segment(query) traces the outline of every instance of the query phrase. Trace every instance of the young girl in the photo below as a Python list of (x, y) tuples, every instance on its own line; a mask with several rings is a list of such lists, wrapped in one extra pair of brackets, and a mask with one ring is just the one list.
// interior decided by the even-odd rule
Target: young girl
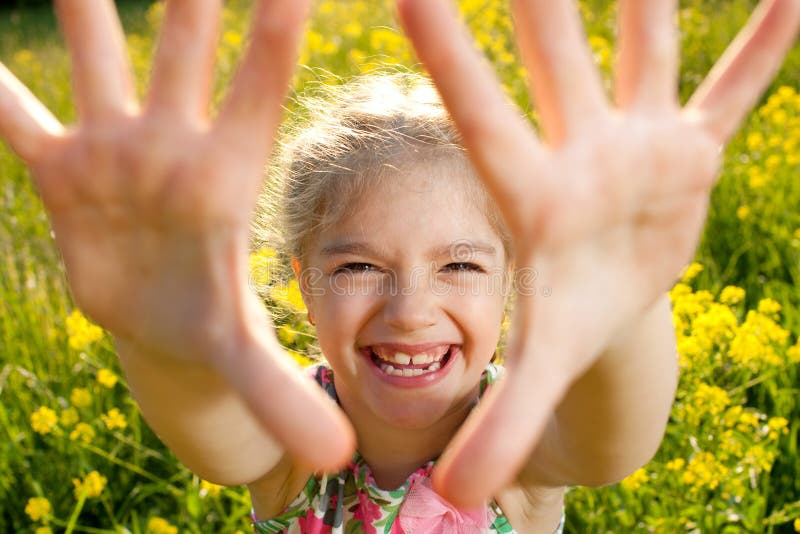
[[(671, 2), (622, 1), (615, 107), (608, 105), (582, 38), (575, 6), (566, 1), (534, 0), (514, 2), (520, 43), (540, 115), (543, 140), (512, 110), (445, 0), (402, 0), (399, 5), (404, 24), (462, 135), (456, 135), (430, 86), (415, 78), (377, 79), (346, 90), (338, 107), (287, 146), (282, 229), (327, 366), (312, 368), (315, 385), (284, 356), (260, 300), (248, 288), (246, 261), (250, 217), (261, 182), (261, 168), (273, 139), (306, 6), (299, 0), (264, 0), (257, 4), (251, 44), (227, 99), (213, 122), (206, 113), (219, 0), (170, 1), (150, 91), (143, 106), (137, 105), (111, 0), (80, 2), (56, 2), (73, 59), (79, 124), (66, 130), (5, 70), (0, 70), (0, 133), (29, 165), (50, 214), (77, 304), (114, 334), (129, 383), (149, 423), (187, 466), (209, 481), (249, 485), (258, 530), (266, 532), (554, 532), (561, 528), (564, 486), (571, 484), (605, 484), (619, 480), (651, 458), (663, 434), (676, 382), (675, 348), (666, 290), (693, 253), (702, 225), (720, 148), (774, 72), (800, 25), (800, 4), (795, 0), (768, 0), (683, 111), (676, 103), (677, 52)], [(512, 271), (517, 284), (505, 376), (492, 363)]]

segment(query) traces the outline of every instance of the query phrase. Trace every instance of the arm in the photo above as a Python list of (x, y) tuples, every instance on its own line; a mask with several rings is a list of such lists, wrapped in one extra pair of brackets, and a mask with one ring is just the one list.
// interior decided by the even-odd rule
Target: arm
[(543, 434), (542, 439), (520, 474), (520, 480), (525, 486), (600, 485), (617, 482), (648, 461), (655, 453), (661, 443), (678, 383), (677, 351), (669, 299), (664, 295), (639, 319), (622, 329), (587, 372), (572, 384)]
[[(148, 424), (186, 467), (204, 479), (223, 485), (238, 485), (254, 481), (270, 471), (284, 455), (283, 447), (267, 433), (238, 393), (218, 371), (202, 361), (192, 363), (176, 358), (157, 358), (137, 347), (135, 342), (117, 336), (116, 343), (119, 357), (133, 396)], [(217, 357), (232, 358), (245, 353), (252, 353), (256, 358), (282, 350), (274, 336), (247, 333), (246, 329), (228, 334), (224, 344), (215, 349)], [(261, 332), (269, 332), (269, 324), (260, 325)]]

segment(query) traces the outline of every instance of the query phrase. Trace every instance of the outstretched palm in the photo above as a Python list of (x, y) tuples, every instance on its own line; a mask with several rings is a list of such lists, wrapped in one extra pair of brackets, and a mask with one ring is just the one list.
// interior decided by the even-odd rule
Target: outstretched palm
[(509, 104), (445, 0), (400, 0), (403, 22), (423, 62), (429, 69), (463, 135), (472, 158), (506, 218), (514, 238), (517, 269), (536, 271), (535, 283), (552, 287), (551, 296), (536, 295), (536, 287), (520, 286), (508, 354), (509, 376), (475, 412), (443, 457), (436, 477), (449, 498), (462, 505), (473, 505), (510, 482), (529, 455), (544, 424), (571, 383), (595, 362), (614, 335), (666, 291), (694, 253), (701, 232), (722, 146), (776, 70), (800, 23), (800, 3), (793, 0), (764, 1), (747, 27), (684, 109), (677, 104), (677, 38), (672, 23), (676, 1), (621, 1), (621, 52), (616, 74), (615, 106), (608, 103), (583, 38), (576, 6), (567, 0), (515, 0), (513, 5), (519, 44), (528, 70), (545, 137), (543, 142)]
[[(143, 356), (212, 365), (236, 386), (272, 435), (278, 438), (289, 452), (317, 467), (333, 467), (350, 456), (353, 438), (342, 414), (323, 395), (284, 364), (277, 341), (266, 339), (268, 350), (253, 357), (222, 358), (223, 346), (239, 336), (267, 336), (269, 320), (255, 297), (248, 291), (246, 262), (249, 222), (263, 176), (262, 171), (281, 117), (281, 105), (293, 69), (308, 2), (296, 0), (262, 0), (256, 7), (250, 45), (238, 74), (216, 120), (210, 122), (207, 113), (221, 0), (173, 0), (167, 3), (166, 18), (147, 101), (140, 107), (135, 96), (121, 30), (111, 0), (87, 2), (62, 0), (55, 3), (72, 56), (79, 122), (67, 130), (0, 64), (0, 133), (29, 165), (52, 222), (75, 299), (86, 312), (121, 339), (136, 346)], [(299, 427), (299, 421), (320, 420), (314, 428)], [(324, 450), (313, 445), (323, 439), (332, 445)], [(282, 408), (288, 404), (295, 407), (293, 414)]]

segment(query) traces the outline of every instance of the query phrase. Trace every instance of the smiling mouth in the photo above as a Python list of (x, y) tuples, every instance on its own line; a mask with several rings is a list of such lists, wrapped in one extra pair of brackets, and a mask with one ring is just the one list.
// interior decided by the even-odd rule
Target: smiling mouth
[(384, 374), (400, 377), (416, 377), (434, 373), (446, 366), (450, 359), (453, 351), (453, 345), (448, 345), (411, 356), (402, 352), (391, 353), (370, 347), (370, 357), (374, 365), (380, 369)]

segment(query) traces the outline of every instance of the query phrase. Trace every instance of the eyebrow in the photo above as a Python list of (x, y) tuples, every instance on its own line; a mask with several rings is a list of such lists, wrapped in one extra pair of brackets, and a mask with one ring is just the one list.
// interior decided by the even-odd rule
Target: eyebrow
[[(457, 240), (449, 244), (434, 248), (430, 251), (431, 257), (454, 256), (453, 252), (456, 250), (459, 256), (465, 256), (468, 258), (475, 254), (480, 253), (492, 256), (496, 255), (496, 248), (492, 245), (488, 243), (480, 241), (474, 241), (473, 240)], [(330, 256), (350, 254), (355, 255), (363, 255), (375, 257), (382, 257), (381, 253), (374, 249), (367, 243), (355, 241), (339, 241), (327, 245), (322, 248), (320, 252), (322, 256)]]

